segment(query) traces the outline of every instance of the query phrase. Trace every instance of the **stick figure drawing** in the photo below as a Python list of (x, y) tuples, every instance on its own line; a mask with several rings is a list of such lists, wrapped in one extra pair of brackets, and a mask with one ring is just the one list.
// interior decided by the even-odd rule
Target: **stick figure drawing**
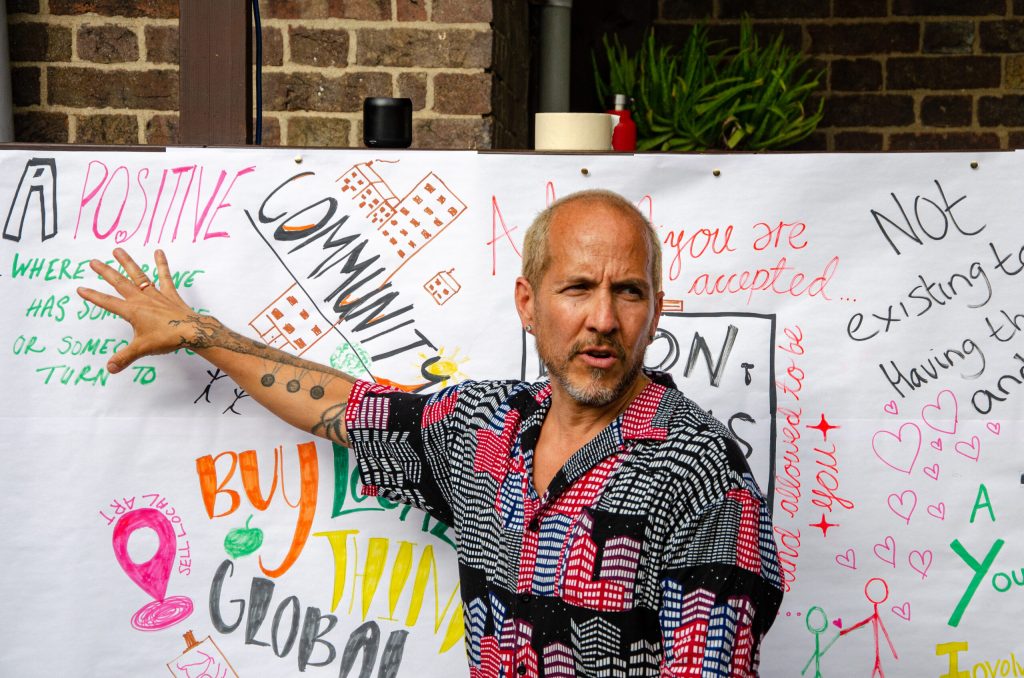
[(823, 649), (821, 645), (822, 638), (829, 625), (829, 618), (821, 607), (813, 606), (808, 611), (805, 621), (807, 629), (815, 636), (814, 651), (802, 670), (800, 675), (805, 675), (813, 661), (815, 670), (812, 678), (822, 678), (820, 660), (842, 634), (838, 632)]
[(870, 622), (873, 630), (875, 654), (872, 677), (885, 678), (881, 663), (879, 641), (879, 630), (884, 635), (894, 659), (898, 659), (898, 655), (879, 614), (879, 606), (889, 598), (889, 589), (887, 584), (882, 578), (872, 578), (867, 581), (864, 590), (865, 596), (873, 605), (873, 613), (854, 625), (840, 631), (840, 637), (865, 625)]

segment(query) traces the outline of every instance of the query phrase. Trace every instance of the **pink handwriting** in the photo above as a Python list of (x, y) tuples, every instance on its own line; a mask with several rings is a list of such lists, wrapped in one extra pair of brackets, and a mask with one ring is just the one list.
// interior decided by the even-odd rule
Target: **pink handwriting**
[(204, 166), (190, 165), (152, 171), (144, 166), (133, 173), (123, 164), (112, 170), (102, 161), (92, 159), (87, 166), (81, 192), (74, 236), (77, 240), (84, 215), (87, 224), (91, 221), (91, 232), (96, 239), (105, 240), (112, 236), (117, 245), (143, 234), (143, 244), (177, 241), (183, 223), (190, 232), (192, 242), (230, 236), (226, 231), (213, 231), (213, 224), (218, 211), (231, 206), (228, 197), (238, 178), (255, 171), (254, 165), (236, 171), (228, 183), (229, 171), (221, 169), (214, 182), (207, 174), (207, 185), (214, 183), (207, 196), (203, 197)]

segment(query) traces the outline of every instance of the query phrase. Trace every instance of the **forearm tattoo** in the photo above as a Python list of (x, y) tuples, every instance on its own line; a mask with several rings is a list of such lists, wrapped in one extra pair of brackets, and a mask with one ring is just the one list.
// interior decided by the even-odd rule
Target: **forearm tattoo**
[(329, 407), (321, 414), (319, 422), (312, 427), (311, 432), (315, 435), (321, 436), (347, 446), (348, 442), (345, 425), (345, 414), (347, 402), (341, 402)]
[[(181, 347), (194, 350), (215, 347), (239, 353), (252, 355), (263, 359), (265, 368), (259, 380), (261, 386), (267, 389), (282, 385), (289, 394), (305, 393), (311, 400), (318, 401), (325, 397), (327, 384), (337, 377), (352, 384), (355, 379), (340, 371), (300, 358), (234, 332), (212, 317), (191, 314), (183, 320), (170, 321), (172, 327), (190, 327), (194, 335), (191, 339), (183, 335), (180, 342)], [(344, 417), (347, 402), (334, 403), (321, 413), (320, 418), (310, 432), (347, 445)]]

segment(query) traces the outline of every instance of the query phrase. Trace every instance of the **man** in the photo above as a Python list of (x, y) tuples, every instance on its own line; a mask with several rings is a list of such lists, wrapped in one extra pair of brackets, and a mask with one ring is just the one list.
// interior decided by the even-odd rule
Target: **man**
[(165, 255), (157, 251), (158, 290), (124, 251), (114, 252), (128, 277), (97, 261), (91, 265), (121, 297), (80, 289), (82, 297), (125, 318), (134, 327), (135, 339), (111, 360), (108, 371), (119, 372), (140, 356), (189, 347), (226, 372), (250, 394), (287, 422), (355, 449), (366, 492), (414, 504), (454, 527), (457, 537), (468, 654), (472, 676), (681, 675), (755, 675), (760, 642), (775, 616), (782, 596), (769, 512), (739, 449), (722, 425), (642, 366), (644, 352), (654, 336), (662, 306), (660, 244), (651, 226), (629, 201), (606, 191), (589, 191), (565, 197), (542, 212), (526, 234), (522, 275), (515, 283), (515, 302), (524, 328), (536, 337), (537, 349), (551, 376), (549, 383), (465, 382), (427, 396), (397, 392), (277, 351), (228, 330), (212, 317), (196, 315), (176, 294)]

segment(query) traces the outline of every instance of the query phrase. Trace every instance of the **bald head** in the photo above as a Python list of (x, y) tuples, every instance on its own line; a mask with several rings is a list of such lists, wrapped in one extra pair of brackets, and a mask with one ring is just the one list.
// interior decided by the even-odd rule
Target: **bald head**
[(656, 233), (647, 218), (629, 201), (616, 193), (601, 189), (592, 189), (571, 194), (557, 200), (540, 213), (535, 219), (525, 235), (522, 265), (522, 274), (536, 290), (551, 264), (549, 241), (551, 224), (557, 212), (568, 205), (585, 208), (588, 203), (605, 206), (619, 212), (635, 225), (638, 231), (646, 240), (652, 289), (656, 293), (661, 291), (662, 274), (661, 261), (661, 246)]

